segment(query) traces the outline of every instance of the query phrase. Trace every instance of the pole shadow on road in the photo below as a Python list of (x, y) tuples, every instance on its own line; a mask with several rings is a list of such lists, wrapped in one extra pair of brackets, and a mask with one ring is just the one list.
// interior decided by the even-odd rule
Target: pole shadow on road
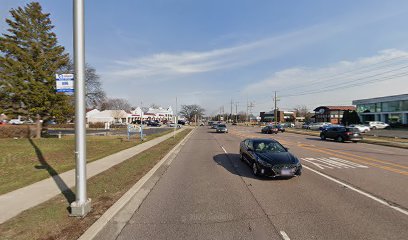
[(251, 169), (247, 163), (243, 161), (241, 161), (238, 154), (230, 153), (226, 153), (228, 154), (219, 154), (214, 156), (213, 159), (217, 164), (223, 167), (232, 174), (234, 174), (242, 177), (255, 179), (264, 180), (287, 180), (291, 178), (274, 178), (259, 176), (254, 176)]
[(58, 187), (59, 188), (69, 204), (75, 201), (75, 196), (74, 192), (70, 189), (59, 175), (59, 173), (50, 165), (48, 163), (45, 159), (41, 151), (31, 138), (29, 138), (29, 142), (33, 147), (37, 156), (37, 158), (41, 165), (36, 165), (35, 168), (38, 169), (43, 169), (47, 170), (49, 174), (53, 179)]

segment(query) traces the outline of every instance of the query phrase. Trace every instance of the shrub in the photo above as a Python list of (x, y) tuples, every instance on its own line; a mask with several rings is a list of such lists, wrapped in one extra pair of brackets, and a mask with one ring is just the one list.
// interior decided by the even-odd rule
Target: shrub
[(36, 126), (32, 125), (0, 125), (0, 138), (12, 138), (16, 137), (19, 138), (30, 138), (35, 136), (36, 132)]

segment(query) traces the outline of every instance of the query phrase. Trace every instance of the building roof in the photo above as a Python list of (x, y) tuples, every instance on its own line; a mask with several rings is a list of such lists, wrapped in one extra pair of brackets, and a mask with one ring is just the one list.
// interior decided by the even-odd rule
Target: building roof
[(317, 112), (321, 109), (324, 109), (332, 111), (340, 111), (338, 110), (343, 111), (348, 110), (352, 111), (357, 109), (356, 108), (355, 106), (320, 106), (313, 110), (316, 112)]
[(380, 97), (366, 99), (354, 100), (351, 102), (356, 105), (365, 104), (369, 104), (382, 102), (397, 101), (404, 100), (408, 100), (408, 94), (399, 94), (401, 95), (396, 95)]

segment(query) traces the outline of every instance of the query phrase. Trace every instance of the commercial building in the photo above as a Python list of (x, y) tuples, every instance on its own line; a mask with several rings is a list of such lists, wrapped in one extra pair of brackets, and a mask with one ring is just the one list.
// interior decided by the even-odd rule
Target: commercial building
[(320, 106), (315, 109), (314, 108), (315, 115), (311, 118), (315, 118), (315, 122), (329, 122), (333, 124), (340, 124), (343, 117), (343, 115), (344, 111), (349, 110), (347, 111), (352, 111), (356, 110), (356, 106)]
[(408, 124), (408, 94), (399, 95), (380, 97), (367, 99), (355, 100), (351, 102), (357, 106), (357, 111), (359, 115), (362, 122), (375, 121), (381, 121), (386, 123), (403, 124)]
[[(277, 122), (291, 122), (295, 120), (295, 116), (296, 117), (294, 112), (286, 111), (282, 111), (278, 110), (277, 113)], [(274, 111), (269, 111), (271, 112), (260, 112), (261, 123), (262, 122), (273, 122), (275, 121), (274, 116), (275, 115)]]
[(167, 120), (172, 120), (173, 116), (173, 111), (171, 107), (169, 107), (166, 109), (160, 107), (158, 108), (149, 108), (147, 112), (142, 113), (142, 108), (138, 107), (137, 108), (129, 112), (122, 110), (106, 110), (100, 111), (96, 109), (91, 110), (86, 113), (87, 123), (97, 123), (99, 122), (112, 124), (113, 123), (131, 123), (135, 121), (146, 120), (156, 120), (160, 121)]

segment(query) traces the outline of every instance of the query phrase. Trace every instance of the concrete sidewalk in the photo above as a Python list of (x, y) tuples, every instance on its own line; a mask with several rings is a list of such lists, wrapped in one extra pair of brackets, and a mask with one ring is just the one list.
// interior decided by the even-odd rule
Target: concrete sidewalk
[[(75, 186), (75, 169), (63, 173), (35, 183), (8, 193), (0, 195), (0, 224), (17, 215), (23, 211), (33, 207), (46, 201), (70, 188)], [(154, 139), (125, 150), (119, 152), (87, 164), (87, 178), (90, 178), (148, 149), (172, 137), (173, 136), (173, 132)], [(177, 133), (184, 130), (182, 128), (176, 131)]]

